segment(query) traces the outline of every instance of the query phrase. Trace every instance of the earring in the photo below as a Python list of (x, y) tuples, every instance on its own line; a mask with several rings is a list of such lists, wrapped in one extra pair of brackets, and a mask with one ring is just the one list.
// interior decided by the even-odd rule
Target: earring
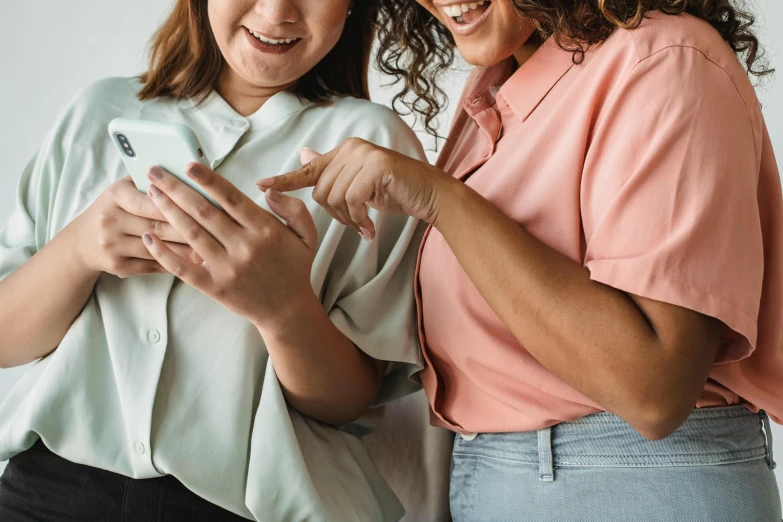
[(352, 9), (349, 9), (347, 15), (347, 17), (350, 17), (352, 13)]

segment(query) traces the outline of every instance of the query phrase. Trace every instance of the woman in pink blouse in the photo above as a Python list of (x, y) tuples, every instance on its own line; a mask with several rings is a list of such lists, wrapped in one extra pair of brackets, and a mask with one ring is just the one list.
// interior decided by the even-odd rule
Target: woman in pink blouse
[(348, 141), (296, 171), (261, 183), (283, 191), (314, 185), (314, 197), (337, 219), (371, 240), (375, 232), (365, 206), (415, 216), (430, 224), (420, 255), (417, 283), (421, 340), (427, 364), (420, 376), (432, 408), (432, 423), (456, 431), (450, 503), (456, 521), (569, 520), (781, 520), (767, 412), (777, 421), (783, 420), (783, 201), (778, 171), (769, 138), (748, 73), (764, 73), (749, 17), (728, 0), (537, 0), (486, 0), (462, 5), (452, 0), (384, 0), (387, 31), (381, 35), (381, 61), (386, 70), (404, 77), (408, 99), (429, 125), (437, 111), (437, 73), (450, 63), (454, 46), (476, 67), (467, 84), (439, 162), (433, 167), (359, 140)]

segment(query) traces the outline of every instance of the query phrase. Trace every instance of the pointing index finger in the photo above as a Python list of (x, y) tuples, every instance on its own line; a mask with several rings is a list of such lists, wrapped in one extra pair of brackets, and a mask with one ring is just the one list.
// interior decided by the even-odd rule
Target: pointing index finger
[(288, 192), (307, 187), (314, 187), (317, 183), (324, 171), (334, 159), (337, 154), (338, 149), (335, 149), (325, 154), (317, 157), (296, 170), (280, 175), (260, 180), (255, 183), (263, 192), (272, 187), (279, 192)]

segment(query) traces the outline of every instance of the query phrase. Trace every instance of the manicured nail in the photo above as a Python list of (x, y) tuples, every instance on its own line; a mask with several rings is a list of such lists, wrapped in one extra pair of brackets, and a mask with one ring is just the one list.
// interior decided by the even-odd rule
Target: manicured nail
[(152, 236), (148, 233), (144, 233), (142, 237), (144, 243), (148, 246), (152, 246), (154, 242)]
[(196, 180), (201, 176), (201, 170), (199, 164), (195, 164), (190, 166), (187, 168), (186, 174), (193, 179)]
[(306, 147), (302, 147), (300, 150), (300, 162), (304, 165), (317, 158), (320, 154)]
[(156, 166), (151, 168), (148, 173), (149, 177), (156, 180), (161, 180), (163, 177), (163, 170), (159, 167)]
[(279, 203), (283, 200), (282, 194), (278, 191), (274, 190), (270, 190), (266, 193), (271, 201)]
[(155, 185), (151, 184), (148, 189), (152, 196), (156, 197), (161, 195), (162, 193), (159, 188)]
[(265, 191), (269, 188), (275, 184), (275, 180), (272, 178), (268, 178), (257, 181), (255, 184), (263, 191)]
[(371, 242), (374, 240), (374, 236), (372, 232), (364, 227), (360, 227), (360, 234), (366, 241)]

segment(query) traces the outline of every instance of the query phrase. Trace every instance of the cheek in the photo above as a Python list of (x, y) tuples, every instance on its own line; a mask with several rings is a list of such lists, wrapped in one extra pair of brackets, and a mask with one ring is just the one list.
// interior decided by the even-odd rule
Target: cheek
[(226, 0), (210, 0), (208, 3), (207, 13), (211, 29), (220, 50), (225, 55), (230, 45), (231, 31), (230, 32), (231, 23), (230, 2)]
[(348, 9), (347, 4), (336, 6), (338, 8), (327, 10), (320, 10), (317, 16), (312, 17), (313, 22), (310, 25), (310, 31), (314, 45), (313, 53), (325, 55), (340, 38), (346, 23), (346, 14)]

